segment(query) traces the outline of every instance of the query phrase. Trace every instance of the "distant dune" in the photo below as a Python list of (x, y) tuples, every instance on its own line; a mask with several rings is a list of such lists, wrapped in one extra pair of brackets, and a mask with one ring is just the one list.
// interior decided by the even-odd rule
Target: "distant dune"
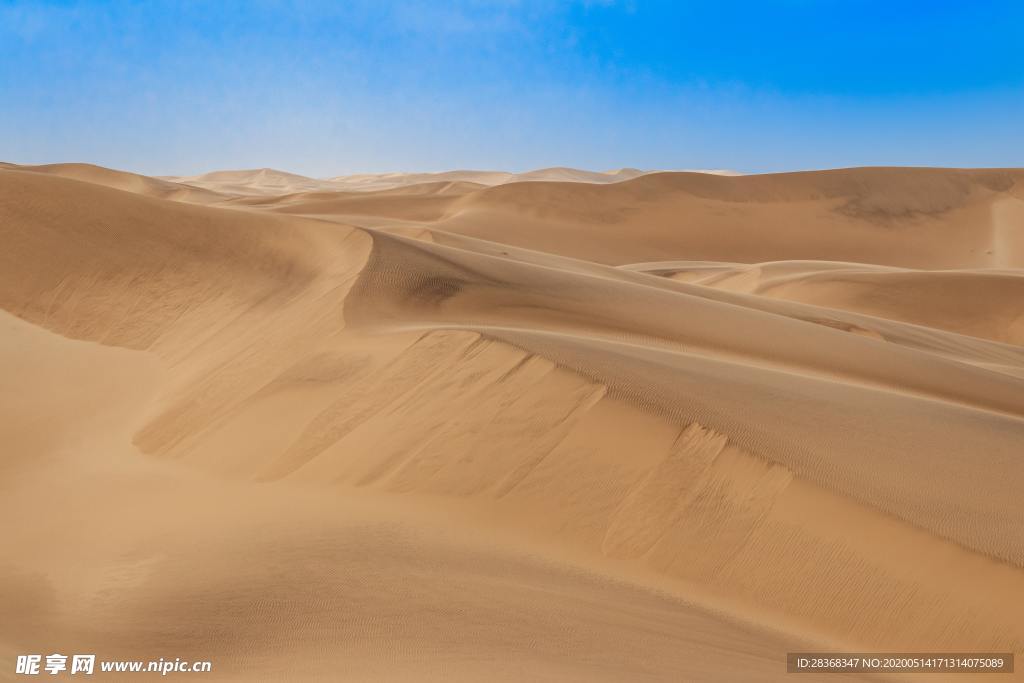
[(214, 661), (208, 680), (562, 680), (785, 681), (785, 653), (793, 650), (1009, 652), (1024, 650), (1024, 169), (861, 168), (745, 176), (691, 172), (541, 170), (522, 174), (483, 171), (345, 176), (322, 181), (268, 169), (156, 179), (82, 164), (3, 165), (0, 171), (0, 436), (5, 444), (0, 530), (12, 550), (0, 563), (0, 651), (20, 654), (54, 647), (134, 659), (170, 656)]
[[(405, 188), (412, 185), (446, 183), (467, 183), (483, 186), (491, 186), (524, 181), (577, 182), (604, 184), (619, 182), (641, 176), (648, 172), (630, 168), (604, 172), (596, 172), (563, 167), (555, 167), (520, 173), (493, 171), (462, 170), (432, 173), (390, 173), (345, 175), (324, 179), (316, 179), (267, 168), (262, 169), (212, 172), (194, 176), (167, 176), (162, 179), (192, 186), (241, 195), (271, 195), (315, 191), (363, 192)], [(710, 170), (701, 173), (735, 175), (734, 171)]]

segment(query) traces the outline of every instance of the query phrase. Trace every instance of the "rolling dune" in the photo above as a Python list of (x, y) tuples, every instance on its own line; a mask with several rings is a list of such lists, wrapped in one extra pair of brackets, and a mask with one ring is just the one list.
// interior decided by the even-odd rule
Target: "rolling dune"
[[(321, 180), (267, 168), (249, 170), (219, 171), (193, 176), (167, 176), (165, 180), (234, 194), (272, 196), (307, 191), (366, 192), (400, 189), (426, 184), (468, 183), (479, 186), (493, 186), (512, 182), (537, 181), (612, 183), (638, 177), (645, 173), (637, 169), (622, 169), (606, 172), (595, 172), (569, 168), (549, 168), (520, 173), (469, 170), (432, 173), (392, 173), (339, 176)], [(726, 171), (706, 171), (710, 173), (729, 173)]]
[(320, 181), (267, 170), (157, 179), (80, 164), (30, 166), (0, 165), (0, 434), (4, 439), (0, 528), (11, 547), (0, 566), (0, 652), (95, 651), (104, 658), (213, 660), (212, 680), (783, 680), (788, 650), (1024, 652), (1024, 171), (872, 168), (749, 176), (551, 169), (518, 176), (488, 172), (360, 176)]

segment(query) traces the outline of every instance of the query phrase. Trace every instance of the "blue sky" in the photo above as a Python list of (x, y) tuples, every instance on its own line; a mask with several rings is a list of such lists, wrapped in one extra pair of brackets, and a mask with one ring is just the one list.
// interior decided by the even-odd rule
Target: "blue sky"
[(729, 168), (747, 172), (867, 165), (1024, 166), (1024, 3), (1019, 0), (788, 0), (677, 2), (426, 1), (422, 0), (138, 2), (32, 2), (0, 0), (0, 159), (23, 163), (84, 161), (151, 174), (185, 174), (220, 168), (276, 167), (317, 176), (365, 172), (492, 168), (519, 170), (556, 165), (590, 168)]

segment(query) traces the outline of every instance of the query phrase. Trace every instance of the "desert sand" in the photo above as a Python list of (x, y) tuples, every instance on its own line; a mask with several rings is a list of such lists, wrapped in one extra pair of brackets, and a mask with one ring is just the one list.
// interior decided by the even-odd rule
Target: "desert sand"
[[(363, 175), (319, 180), (266, 169), (157, 179), (82, 164), (0, 165), (0, 486), (0, 616), (0, 653), (95, 652), (104, 658), (212, 660), (213, 673), (180, 675), (195, 680), (775, 681), (785, 679), (788, 650), (1024, 652), (1024, 170), (867, 168), (746, 176), (704, 173), (546, 171)], [(905, 680), (845, 674), (799, 680)]]

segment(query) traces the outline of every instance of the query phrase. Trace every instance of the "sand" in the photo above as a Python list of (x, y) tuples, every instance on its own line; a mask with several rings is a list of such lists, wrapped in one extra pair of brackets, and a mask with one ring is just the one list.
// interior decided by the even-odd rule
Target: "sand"
[[(770, 681), (786, 679), (785, 654), (794, 650), (1024, 651), (1024, 171), (872, 168), (749, 176), (551, 169), (530, 173), (384, 174), (317, 180), (270, 170), (217, 172), (190, 178), (151, 178), (77, 163), (31, 167), (0, 164), (0, 472), (0, 531), (7, 542), (0, 570), (0, 659), (26, 653), (95, 652), (102, 658), (212, 660), (207, 680), (547, 680)], [(903, 680), (845, 675), (813, 680)]]

